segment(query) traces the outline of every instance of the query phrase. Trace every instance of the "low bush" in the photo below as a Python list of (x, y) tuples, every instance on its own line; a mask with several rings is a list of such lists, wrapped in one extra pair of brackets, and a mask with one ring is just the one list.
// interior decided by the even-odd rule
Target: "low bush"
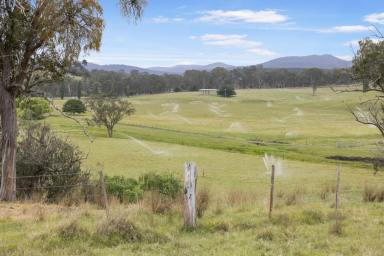
[(18, 144), (16, 164), (18, 177), (17, 181), (18, 193), (18, 197), (31, 198), (35, 192), (44, 195), (45, 200), (52, 202), (61, 199), (80, 186), (89, 182), (89, 173), (81, 171), (81, 163), (84, 158), (81, 152), (74, 146), (67, 141), (62, 139), (54, 134), (49, 127), (36, 124), (32, 124), (21, 131), (20, 140)]
[(61, 239), (69, 241), (70, 240), (78, 240), (86, 238), (90, 237), (89, 236), (89, 232), (85, 228), (81, 227), (77, 221), (72, 221), (59, 227), (57, 231), (58, 235)]
[(143, 195), (143, 191), (141, 186), (137, 180), (131, 178), (127, 178), (122, 176), (107, 176), (105, 177), (106, 185), (106, 189), (108, 194), (117, 197), (120, 201), (120, 203), (133, 203), (137, 202), (141, 199)]
[(143, 242), (152, 243), (163, 243), (169, 241), (169, 238), (165, 236), (151, 230), (144, 230), (138, 227), (131, 221), (125, 217), (121, 216), (115, 216), (103, 220), (98, 224), (96, 232), (94, 236), (96, 242), (100, 242), (108, 246), (114, 246), (123, 243)]
[(223, 97), (232, 97), (236, 95), (236, 94), (235, 90), (233, 86), (222, 86), (222, 88), (221, 86), (217, 92), (217, 95)]
[(66, 113), (77, 114), (85, 113), (86, 111), (86, 107), (84, 103), (80, 100), (76, 99), (71, 99), (67, 101), (66, 101), (63, 107), (62, 111)]
[(158, 174), (152, 173), (148, 173), (139, 177), (139, 183), (141, 184), (141, 188), (145, 191), (155, 191), (163, 195), (168, 196), (174, 199), (180, 194), (182, 187), (181, 181), (171, 174), (160, 175)]
[(172, 175), (168, 174), (163, 175), (152, 173), (148, 173), (141, 176), (138, 180), (121, 176), (106, 176), (106, 189), (109, 196), (114, 196), (120, 200), (120, 203), (135, 203), (142, 199), (144, 199), (146, 205), (149, 205), (153, 213), (164, 213), (169, 211), (177, 198), (181, 195), (181, 187), (182, 189), (181, 181)]
[(22, 97), (17, 99), (17, 107), (19, 110), (18, 115), (21, 119), (28, 120), (39, 120), (44, 118), (44, 116), (52, 111), (48, 101), (42, 98), (28, 98)]

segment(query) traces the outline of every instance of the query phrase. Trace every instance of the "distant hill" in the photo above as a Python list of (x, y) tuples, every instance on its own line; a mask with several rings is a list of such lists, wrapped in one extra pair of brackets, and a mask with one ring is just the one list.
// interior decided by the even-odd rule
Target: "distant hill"
[(214, 63), (207, 65), (178, 65), (170, 67), (151, 67), (147, 69), (151, 70), (165, 73), (174, 74), (183, 74), (184, 72), (188, 70), (209, 71), (213, 70), (214, 68), (221, 67), (230, 70), (235, 68), (235, 66), (232, 66), (224, 63), (216, 62), (218, 63)]
[(316, 68), (325, 69), (346, 68), (352, 65), (351, 61), (347, 61), (336, 57), (331, 55), (310, 55), (308, 56), (297, 56), (283, 57), (279, 58), (266, 62), (262, 64), (264, 68), (282, 68), (293, 69), (298, 68), (296, 69)]
[[(264, 68), (269, 68), (274, 69), (274, 68), (297, 69), (316, 68), (325, 69), (346, 68), (352, 65), (351, 61), (344, 60), (331, 55), (310, 55), (308, 56), (296, 56), (284, 57), (271, 60), (262, 64)], [(121, 72), (129, 73), (134, 70), (141, 72), (146, 72), (150, 74), (156, 74), (158, 75), (167, 73), (170, 74), (183, 74), (186, 70), (210, 71), (218, 67), (220, 67), (231, 70), (237, 67), (219, 62), (205, 65), (179, 65), (168, 67), (157, 67), (143, 68), (120, 64), (102, 65), (91, 63), (89, 63), (85, 66), (87, 70), (99, 70)]]
[(160, 74), (159, 72), (153, 71), (147, 69), (134, 66), (119, 64), (101, 65), (88, 62), (86, 66), (84, 67), (88, 70), (100, 70), (107, 71), (122, 72), (129, 73), (132, 71), (136, 70), (140, 72), (147, 72), (153, 74)]
[(223, 63), (214, 63), (207, 65), (179, 65), (168, 67), (159, 67), (141, 68), (139, 67), (120, 64), (101, 65), (88, 62), (86, 66), (85, 66), (87, 70), (102, 70), (107, 71), (122, 72), (129, 73), (134, 70), (141, 72), (146, 72), (150, 74), (166, 74), (164, 73), (173, 74), (182, 74), (188, 70), (195, 70), (204, 71), (202, 70), (210, 71), (217, 67), (221, 67), (230, 70), (236, 67)]

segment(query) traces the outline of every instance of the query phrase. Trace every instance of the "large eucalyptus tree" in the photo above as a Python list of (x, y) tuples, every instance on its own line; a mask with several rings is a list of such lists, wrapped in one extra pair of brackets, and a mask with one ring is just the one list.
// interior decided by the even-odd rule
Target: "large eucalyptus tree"
[[(15, 166), (16, 154), (17, 121), (15, 100), (19, 95), (28, 94), (36, 87), (46, 82), (58, 79), (64, 75), (67, 70), (78, 58), (81, 52), (99, 49), (104, 25), (101, 6), (97, 0), (0, 0), (0, 112), (2, 133), (1, 142), (1, 154), (2, 160), (0, 200), (10, 201), (16, 199), (16, 170)], [(118, 0), (124, 15), (136, 18), (141, 16), (145, 0)]]

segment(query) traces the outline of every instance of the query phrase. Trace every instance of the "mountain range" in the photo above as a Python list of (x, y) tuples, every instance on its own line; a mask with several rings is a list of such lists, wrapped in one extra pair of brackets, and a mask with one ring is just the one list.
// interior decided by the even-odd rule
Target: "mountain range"
[[(326, 55), (291, 56), (278, 58), (260, 64), (265, 68), (272, 69), (282, 68), (287, 69), (302, 69), (313, 68), (328, 69), (347, 68), (352, 65), (351, 61), (347, 61), (328, 54)], [(145, 72), (158, 75), (167, 73), (170, 74), (182, 74), (188, 70), (210, 71), (218, 67), (220, 67), (231, 70), (237, 67), (219, 62), (205, 65), (179, 65), (168, 67), (156, 67), (144, 68), (120, 64), (101, 65), (92, 63), (88, 63), (85, 67), (89, 70), (99, 70), (121, 72), (129, 73), (132, 71), (136, 70), (140, 72)]]

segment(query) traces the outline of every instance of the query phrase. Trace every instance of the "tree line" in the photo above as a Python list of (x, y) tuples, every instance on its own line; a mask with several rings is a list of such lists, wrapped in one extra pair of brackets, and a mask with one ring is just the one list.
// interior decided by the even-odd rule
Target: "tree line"
[(315, 90), (317, 86), (347, 84), (354, 83), (349, 69), (342, 69), (324, 70), (315, 68), (307, 69), (265, 69), (260, 65), (256, 66), (240, 67), (232, 70), (228, 70), (220, 67), (216, 68), (211, 71), (188, 70), (181, 75), (171, 74), (156, 75), (143, 72), (135, 71), (128, 73), (109, 71), (95, 70), (89, 71), (80, 63), (76, 63), (72, 68), (70, 74), (65, 77), (62, 81), (44, 86), (42, 89), (49, 97), (79, 97), (100, 94), (114, 96), (127, 96), (143, 94), (152, 94), (169, 92), (190, 91), (196, 91), (203, 88), (207, 88), (218, 89), (224, 86), (231, 86), (237, 89), (256, 88), (279, 88), (302, 87), (311, 87)]

